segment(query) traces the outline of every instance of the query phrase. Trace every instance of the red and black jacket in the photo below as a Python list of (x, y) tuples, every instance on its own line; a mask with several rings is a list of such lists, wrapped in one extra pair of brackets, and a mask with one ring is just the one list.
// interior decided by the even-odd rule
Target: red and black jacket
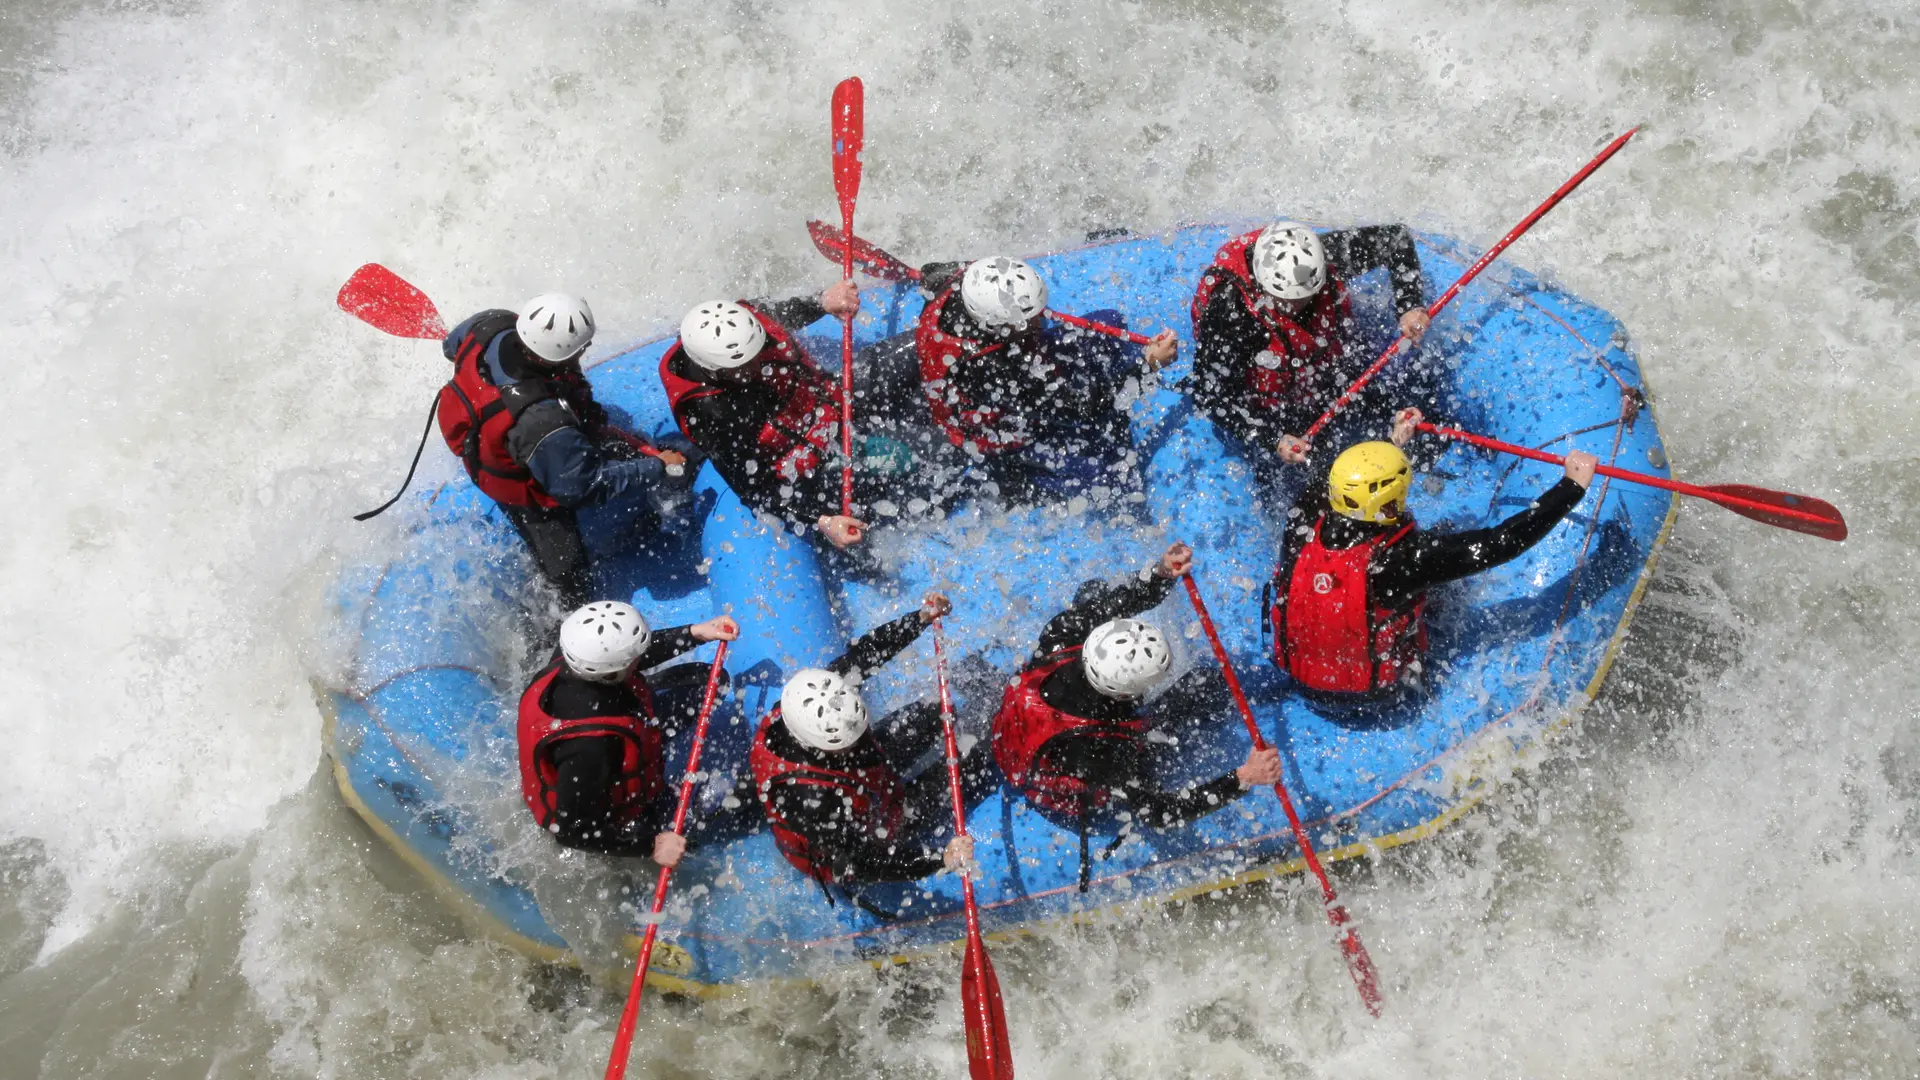
[(1378, 603), (1371, 597), (1370, 572), (1376, 558), (1414, 533), (1415, 527), (1410, 515), (1404, 525), (1344, 549), (1326, 548), (1320, 536), (1328, 516), (1324, 511), (1313, 527), (1311, 538), (1299, 549), (1286, 581), (1276, 580), (1275, 600), (1271, 609), (1273, 662), (1305, 688), (1326, 692), (1367, 694), (1395, 687), (1411, 669), (1415, 670), (1426, 651), (1425, 592), (1418, 593), (1411, 604), (1394, 610)]
[(1075, 816), (1105, 808), (1111, 793), (1059, 768), (1048, 750), (1058, 736), (1070, 735), (1075, 739), (1139, 740), (1147, 730), (1146, 719), (1102, 720), (1069, 714), (1045, 701), (1041, 688), (1056, 671), (1080, 661), (1081, 645), (1060, 650), (1028, 667), (1008, 686), (991, 728), (992, 749), (997, 763), (1011, 784), (1039, 809), (1062, 815)]
[(954, 375), (961, 366), (1009, 363), (1009, 342), (971, 338), (948, 330), (948, 309), (958, 296), (962, 278), (958, 275), (924, 307), (914, 333), (923, 391), (932, 418), (957, 448), (971, 446), (986, 456), (1004, 453), (1027, 445), (1033, 439), (1024, 418), (987, 403), (972, 401), (963, 392)]
[(553, 827), (557, 801), (557, 773), (552, 752), (559, 743), (568, 739), (612, 736), (623, 740), (622, 764), (611, 802), (616, 823), (638, 819), (669, 793), (664, 764), (664, 738), (655, 718), (652, 694), (644, 678), (636, 673), (628, 678), (627, 688), (640, 705), (639, 713), (560, 720), (550, 712), (550, 693), (564, 661), (556, 659), (535, 678), (521, 697), (518, 710), (517, 739), (523, 799), (542, 829)]
[(1312, 298), (1306, 310), (1292, 315), (1283, 312), (1278, 302), (1258, 285), (1251, 272), (1250, 255), (1261, 229), (1232, 239), (1220, 248), (1199, 283), (1189, 309), (1197, 337), (1208, 306), (1219, 289), (1228, 289), (1268, 336), (1267, 350), (1248, 359), (1240, 388), (1255, 410), (1270, 411), (1326, 396), (1345, 352), (1344, 333), (1353, 320), (1347, 288), (1330, 266), (1327, 284)]
[(840, 801), (847, 831), (883, 843), (890, 837), (894, 843), (904, 843), (904, 788), (898, 776), (883, 760), (841, 768), (795, 761), (776, 752), (767, 742), (771, 727), (782, 718), (778, 704), (760, 723), (748, 757), (754, 783), (779, 852), (798, 870), (825, 885), (838, 883), (838, 868), (828, 865), (817, 850), (821, 841), (811, 838), (788, 817), (784, 795), (798, 787), (826, 802)]
[(446, 444), (462, 461), (477, 488), (503, 506), (552, 508), (560, 505), (539, 486), (528, 469), (511, 454), (507, 435), (524, 411), (537, 402), (562, 396), (543, 379), (522, 379), (500, 388), (491, 379), (485, 359), (488, 347), (498, 335), (512, 332), (517, 316), (511, 311), (495, 310), (476, 316), (465, 338), (457, 344), (454, 355), (455, 375), (440, 391), (437, 408), (437, 421)]

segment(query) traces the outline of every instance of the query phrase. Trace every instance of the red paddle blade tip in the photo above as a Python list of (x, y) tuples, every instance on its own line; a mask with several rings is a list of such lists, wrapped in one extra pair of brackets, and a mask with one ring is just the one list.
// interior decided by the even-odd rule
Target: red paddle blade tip
[[(1763, 506), (1740, 505), (1722, 501), (1720, 505), (1742, 516), (1781, 528), (1837, 542), (1847, 540), (1848, 527), (1841, 513), (1833, 504), (1813, 497), (1740, 484), (1711, 485), (1706, 490)], [(1779, 512), (1770, 511), (1766, 507), (1777, 507)]]
[(832, 96), (832, 153), (836, 193), (842, 205), (843, 216), (849, 213), (860, 183), (864, 123), (863, 116), (863, 85), (858, 77), (850, 77), (837, 85)]
[(962, 1006), (965, 1023), (970, 1080), (1013, 1080), (1014, 1072), (1002, 997), (997, 979), (983, 945), (974, 945), (967, 948), (962, 980)]
[(433, 303), (421, 291), (380, 264), (368, 263), (356, 270), (342, 287), (335, 300), (340, 308), (374, 327), (392, 335), (412, 338), (435, 339), (444, 337), (447, 331)]

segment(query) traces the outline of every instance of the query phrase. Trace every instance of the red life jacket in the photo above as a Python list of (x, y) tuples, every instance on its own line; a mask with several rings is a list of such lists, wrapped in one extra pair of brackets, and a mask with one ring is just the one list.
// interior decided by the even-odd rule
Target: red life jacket
[(1069, 816), (1102, 808), (1110, 800), (1106, 789), (1095, 789), (1076, 777), (1061, 773), (1049, 760), (1047, 746), (1055, 737), (1072, 732), (1076, 738), (1138, 739), (1144, 736), (1148, 723), (1143, 717), (1124, 721), (1104, 721), (1067, 714), (1046, 702), (1040, 690), (1050, 676), (1067, 665), (1079, 662), (1082, 646), (1074, 646), (1055, 653), (1023, 671), (1006, 690), (992, 726), (992, 746), (996, 761), (1012, 785), (1039, 809)]
[(1351, 305), (1345, 285), (1329, 268), (1328, 282), (1298, 315), (1287, 315), (1251, 275), (1250, 252), (1261, 231), (1257, 230), (1227, 241), (1216, 253), (1212, 265), (1203, 273), (1189, 310), (1196, 334), (1204, 313), (1215, 292), (1224, 285), (1233, 289), (1240, 302), (1269, 336), (1269, 349), (1250, 364), (1247, 391), (1262, 409), (1273, 409), (1333, 391), (1329, 376), (1344, 355), (1343, 330), (1352, 323)]
[(506, 436), (524, 410), (536, 402), (559, 396), (551, 386), (539, 379), (518, 380), (503, 390), (494, 384), (484, 369), (486, 350), (496, 337), (511, 330), (517, 317), (509, 311), (489, 311), (478, 317), (455, 351), (455, 376), (440, 391), (437, 408), (438, 425), (448, 446), (462, 461), (477, 488), (503, 506), (552, 508), (560, 505), (539, 486), (528, 469), (513, 459)]
[(832, 868), (816, 865), (806, 836), (792, 827), (780, 806), (772, 799), (772, 786), (777, 779), (781, 784), (819, 788), (821, 797), (842, 799), (855, 828), (868, 833), (900, 836), (904, 817), (904, 789), (897, 775), (884, 762), (856, 768), (832, 769), (795, 762), (776, 754), (767, 744), (768, 731), (783, 716), (777, 704), (760, 724), (750, 751), (748, 763), (778, 850), (795, 868), (826, 885), (834, 883)]
[(1278, 592), (1284, 599), (1273, 606), (1273, 661), (1304, 686), (1319, 691), (1367, 693), (1395, 686), (1404, 670), (1424, 656), (1427, 646), (1424, 593), (1409, 609), (1397, 612), (1376, 606), (1369, 601), (1368, 571), (1375, 555), (1408, 536), (1415, 529), (1411, 518), (1400, 528), (1339, 551), (1324, 547), (1319, 536), (1327, 515), (1323, 512), (1293, 565), (1290, 579)]
[[(785, 327), (742, 302), (761, 324), (767, 336), (767, 346), (748, 366), (754, 368), (755, 381), (773, 392), (781, 404), (756, 436), (759, 460), (788, 482), (813, 473), (836, 442), (842, 410), (841, 386), (817, 367)], [(683, 433), (692, 438), (683, 416), (683, 403), (737, 392), (727, 384), (699, 382), (675, 371), (685, 353), (677, 339), (661, 358), (660, 374), (672, 412)], [(698, 369), (689, 356), (684, 361), (690, 371)], [(712, 453), (736, 448), (703, 448)]]
[(552, 750), (561, 741), (574, 738), (615, 736), (622, 739), (624, 748), (621, 770), (611, 801), (617, 821), (633, 820), (668, 792), (664, 766), (664, 739), (656, 723), (651, 690), (638, 673), (629, 678), (627, 686), (640, 703), (642, 715), (616, 715), (560, 720), (548, 712), (547, 697), (563, 663), (556, 659), (529, 686), (519, 702), (517, 738), (523, 798), (541, 828), (550, 828), (557, 805), (557, 773)]
[(914, 331), (924, 394), (933, 420), (945, 432), (953, 445), (964, 448), (970, 443), (983, 454), (1004, 453), (1028, 444), (1028, 438), (1001, 430), (1004, 418), (998, 409), (977, 405), (963, 398), (950, 379), (956, 363), (979, 364), (994, 353), (1006, 351), (1006, 342), (987, 342), (951, 335), (941, 328), (941, 316), (960, 289), (958, 278), (924, 308)]

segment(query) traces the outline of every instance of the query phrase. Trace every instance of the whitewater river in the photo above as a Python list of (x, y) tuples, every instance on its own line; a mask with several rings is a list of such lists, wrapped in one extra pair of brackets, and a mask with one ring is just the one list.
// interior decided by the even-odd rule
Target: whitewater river
[[(999, 952), (1021, 1077), (1911, 1077), (1920, 1074), (1920, 755), (1915, 320), (1920, 272), (1920, 15), (1910, 3), (1749, 0), (1572, 4), (1478, 0), (835, 3), (472, 0), (0, 0), (0, 337), (7, 353), (0, 586), (0, 1077), (588, 1077), (600, 1070), (620, 1001), (467, 935), (345, 809), (324, 774), (309, 676), (332, 664), (320, 596), (339, 566), (378, 557), (396, 526), (348, 521), (395, 484), (445, 362), (342, 316), (332, 294), (360, 262), (394, 265), (456, 315), (562, 287), (589, 297), (609, 345), (658, 333), (698, 299), (816, 289), (832, 277), (799, 225), (832, 212), (825, 103), (836, 79), (864, 76), (868, 127), (861, 230), (925, 259), (1070, 245), (1088, 230), (1287, 211), (1324, 220), (1395, 221), (1489, 243), (1619, 130), (1645, 124), (1636, 141), (1509, 254), (1619, 315), (1633, 331), (1679, 475), (1821, 493), (1848, 511), (1853, 539), (1833, 545), (1688, 504), (1608, 689), (1552, 757), (1438, 840), (1338, 875), (1385, 979), (1387, 1018), (1365, 1017), (1303, 883)], [(864, 973), (702, 1006), (648, 1005), (634, 1076), (960, 1077), (965, 1066), (950, 970), (880, 981)]]

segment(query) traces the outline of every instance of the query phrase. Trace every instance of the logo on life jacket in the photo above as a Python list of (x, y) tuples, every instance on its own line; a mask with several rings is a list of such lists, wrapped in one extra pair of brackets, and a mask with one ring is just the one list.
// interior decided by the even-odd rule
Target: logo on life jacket
[(564, 720), (552, 716), (546, 701), (563, 662), (556, 659), (536, 677), (520, 698), (516, 731), (523, 799), (541, 828), (550, 828), (556, 822), (558, 773), (552, 752), (560, 742), (575, 738), (612, 736), (623, 740), (622, 765), (610, 800), (617, 823), (639, 818), (652, 803), (666, 796), (668, 789), (664, 767), (664, 739), (656, 722), (651, 690), (639, 674), (630, 676), (626, 686), (639, 703), (639, 714), (599, 716)]
[(1396, 611), (1374, 606), (1368, 594), (1368, 569), (1374, 557), (1410, 534), (1415, 526), (1410, 519), (1400, 528), (1345, 549), (1327, 549), (1320, 540), (1327, 514), (1323, 512), (1293, 565), (1289, 581), (1281, 582), (1270, 615), (1274, 626), (1272, 661), (1305, 687), (1321, 691), (1363, 693), (1389, 688), (1425, 653), (1424, 594), (1407, 610)]

